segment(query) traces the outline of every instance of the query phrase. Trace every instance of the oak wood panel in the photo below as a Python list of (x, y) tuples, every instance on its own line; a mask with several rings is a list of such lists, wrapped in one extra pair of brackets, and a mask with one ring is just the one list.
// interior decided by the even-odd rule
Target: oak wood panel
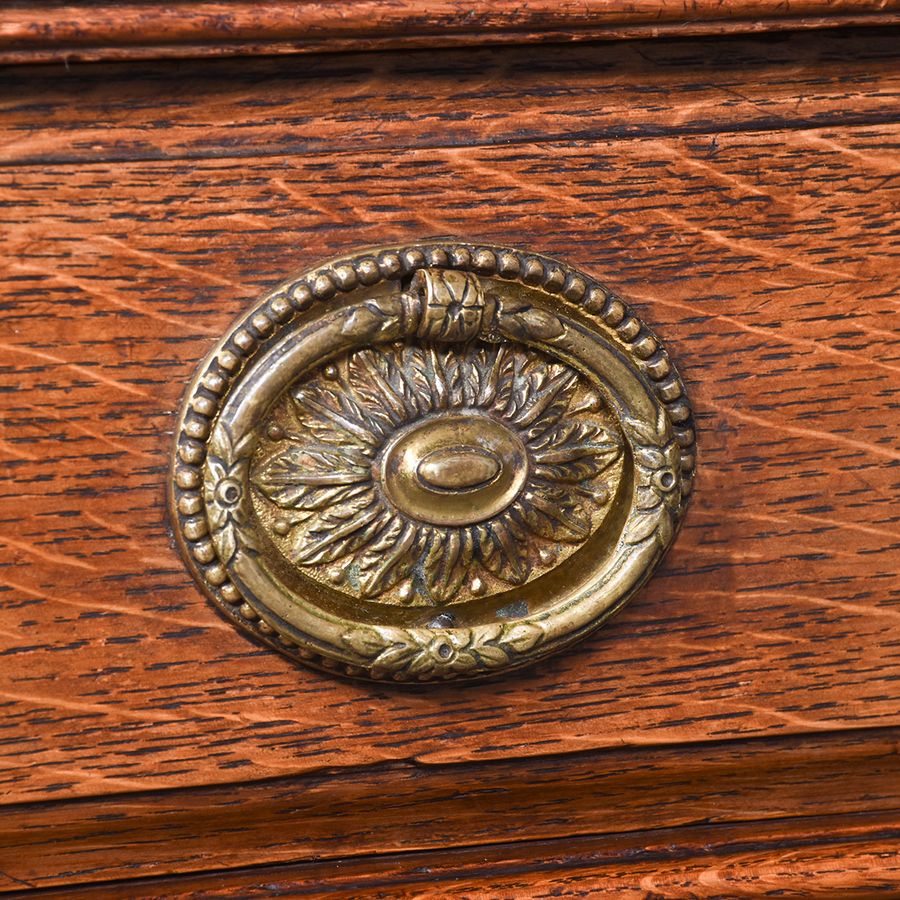
[(664, 829), (624, 836), (585, 837), (493, 847), (391, 856), (229, 872), (90, 887), (47, 891), (43, 897), (73, 896), (80, 900), (122, 897), (122, 891), (139, 891), (141, 897), (244, 898), (280, 896), (330, 896), (396, 898), (498, 897), (521, 898), (614, 896), (625, 900), (655, 898), (708, 898), (808, 897), (877, 898), (893, 895), (900, 886), (900, 814), (891, 813), (779, 821), (760, 828), (760, 824)]
[[(0, 343), (5, 400), (2, 532), (3, 789), (6, 802), (240, 780), (397, 759), (433, 763), (899, 724), (900, 624), (898, 605), (898, 268), (893, 257), (897, 125), (625, 140), (314, 154), (254, 159), (8, 167), (0, 175), (5, 335)], [(195, 590), (169, 541), (162, 503), (173, 412), (194, 363), (252, 295), (293, 266), (348, 247), (444, 232), (533, 246), (606, 276), (665, 337), (689, 384), (699, 423), (700, 477), (685, 529), (660, 573), (615, 623), (567, 655), (500, 682), (415, 690), (345, 683), (295, 667), (227, 627)]]
[(0, 61), (29, 61), (266, 53), (293, 53), (316, 50), (386, 46), (509, 41), (577, 40), (616, 37), (747, 32), (784, 28), (820, 28), (838, 25), (898, 23), (898, 0), (694, 0), (691, 4), (661, 0), (489, 0), (476, 5), (460, 0), (343, 0), (339, 7), (316, 0), (287, 0), (215, 2), (136, 3), (120, 2), (20, 3), (5, 9), (0, 28)]
[(29, 163), (281, 155), (338, 150), (356, 150), (603, 138), (863, 124), (895, 119), (900, 108), (900, 32), (875, 30), (796, 35), (769, 40), (667, 41), (575, 45), (537, 56), (533, 47), (391, 54), (322, 55), (299, 60), (269, 59), (133, 66), (104, 65), (0, 69), (0, 163)]
[[(660, 748), (641, 748), (539, 757), (524, 764), (518, 759), (440, 766), (399, 763), (242, 784), (213, 786), (11, 806), (0, 819), (0, 890), (140, 878), (144, 876), (328, 859), (350, 874), (390, 866), (415, 870), (417, 863), (399, 861), (372, 864), (372, 855), (480, 847), (479, 854), (515, 854), (528, 865), (540, 864), (530, 841), (608, 835), (593, 845), (606, 847), (612, 860), (618, 855), (613, 846), (644, 847), (647, 861), (655, 858), (652, 848), (691, 838), (663, 839), (661, 829), (714, 823), (734, 825), (752, 820), (755, 838), (775, 843), (786, 816), (806, 817), (793, 831), (805, 836), (809, 847), (848, 831), (855, 818), (897, 817), (900, 806), (900, 729), (872, 729), (840, 734), (768, 738)], [(836, 815), (841, 828), (816, 832), (817, 820)], [(859, 836), (883, 840), (878, 828), (859, 826)], [(464, 857), (454, 855), (427, 865), (453, 866)], [(350, 858), (362, 858), (357, 866), (347, 868)], [(247, 884), (244, 874), (234, 884)]]

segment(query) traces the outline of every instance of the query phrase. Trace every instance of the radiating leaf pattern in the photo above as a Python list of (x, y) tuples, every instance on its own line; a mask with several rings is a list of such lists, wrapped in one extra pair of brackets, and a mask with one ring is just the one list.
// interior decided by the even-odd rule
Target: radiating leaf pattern
[[(496, 579), (502, 587), (523, 584), (533, 575), (540, 546), (583, 543), (590, 535), (595, 516), (609, 500), (606, 479), (622, 454), (623, 439), (613, 416), (583, 402), (593, 389), (576, 370), (524, 345), (475, 342), (465, 345), (390, 344), (354, 351), (295, 386), (281, 413), (282, 433), (254, 461), (250, 481), (290, 524), (289, 555), (298, 566), (338, 565), (361, 597), (420, 604), (449, 602), (475, 579)], [(519, 437), (528, 457), (528, 474), (518, 495), (494, 518), (462, 527), (435, 526), (405, 516), (387, 500), (380, 486), (380, 453), (393, 434), (419, 419), (467, 412), (491, 417)], [(408, 586), (398, 600), (396, 588), (402, 582)]]

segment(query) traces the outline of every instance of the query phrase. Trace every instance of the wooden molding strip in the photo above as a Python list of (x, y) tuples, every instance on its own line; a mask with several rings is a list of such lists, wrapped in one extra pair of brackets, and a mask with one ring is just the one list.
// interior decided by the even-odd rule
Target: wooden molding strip
[(791, 896), (873, 897), (891, 895), (900, 887), (900, 810), (853, 815), (809, 817), (736, 824), (693, 825), (624, 834), (598, 835), (325, 861), (53, 889), (41, 893), (41, 897), (116, 900), (122, 896), (247, 898), (281, 896), (323, 896), (444, 898), (448, 896), (547, 897), (564, 890), (566, 896), (664, 897), (671, 898)]
[(770, 821), (784, 818), (872, 814), (900, 809), (900, 729), (891, 728), (827, 734), (574, 754), (475, 764), (425, 766), (403, 763), (339, 770), (295, 778), (5, 806), (0, 825), (0, 892), (318, 860), (425, 851), (681, 827), (686, 825)]
[[(834, 127), (895, 121), (900, 115), (900, 41), (892, 29), (794, 33), (772, 42), (746, 38), (577, 44), (566, 47), (566, 58), (535, 73), (533, 45), (390, 53), (326, 54), (308, 58), (268, 57), (234, 61), (213, 60), (132, 64), (125, 73), (118, 63), (75, 66), (61, 77), (58, 66), (10, 67), (0, 72), (0, 94), (20, 99), (7, 105), (0, 123), (0, 165), (54, 165), (146, 160), (249, 158), (350, 151), (365, 147), (409, 149), (580, 140), (628, 139), (666, 134), (718, 134), (735, 131)], [(466, 115), (449, 115), (464, 88)], [(357, 97), (378, 97), (378, 103), (355, 103)], [(34, 127), (34, 107), (40, 105), (40, 128)], [(853, 85), (853, 103), (846, 103), (848, 85)]]
[(27, 4), (5, 10), (0, 18), (0, 62), (7, 63), (285, 53), (411, 46), (596, 39), (738, 33), (900, 22), (900, 2), (893, 0), (700, 0), (686, 5), (654, 0), (525, 0), (492, 0), (474, 7), (464, 0), (347, 0), (339, 5), (321, 2), (277, 0), (259, 3), (242, 0), (238, 2), (115, 3)]

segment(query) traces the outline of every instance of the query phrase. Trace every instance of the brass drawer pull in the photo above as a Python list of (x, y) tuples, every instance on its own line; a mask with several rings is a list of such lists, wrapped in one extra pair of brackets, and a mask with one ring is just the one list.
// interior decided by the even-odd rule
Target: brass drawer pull
[(614, 295), (586, 275), (538, 254), (509, 249), (442, 242), (366, 251), (324, 264), (278, 286), (236, 323), (200, 366), (188, 390), (177, 431), (171, 483), (172, 516), (180, 545), (194, 576), (227, 617), (291, 657), (350, 675), (399, 681), (479, 677), (528, 663), (570, 644), (607, 620), (650, 575), (676, 534), (689, 495), (694, 465), (694, 432), (683, 385), (658, 340)]

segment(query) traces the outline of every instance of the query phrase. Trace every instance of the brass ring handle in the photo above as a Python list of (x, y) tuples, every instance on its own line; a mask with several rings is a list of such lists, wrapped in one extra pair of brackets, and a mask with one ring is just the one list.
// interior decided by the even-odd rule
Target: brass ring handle
[(176, 435), (170, 489), (174, 531), (193, 575), (228, 618), (291, 657), (348, 675), (404, 682), (482, 676), (523, 665), (568, 645), (605, 622), (649, 576), (675, 537), (691, 487), (695, 456), (692, 417), (681, 380), (657, 338), (611, 292), (585, 274), (537, 254), (504, 248), (437, 242), (365, 251), (317, 267), (279, 285), (238, 321), (201, 364), (187, 392)]

